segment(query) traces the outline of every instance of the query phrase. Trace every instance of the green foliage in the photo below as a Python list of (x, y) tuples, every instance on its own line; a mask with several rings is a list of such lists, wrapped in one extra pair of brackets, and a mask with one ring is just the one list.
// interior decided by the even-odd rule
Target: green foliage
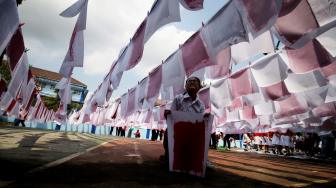
[(9, 66), (8, 61), (2, 61), (2, 63), (0, 65), (0, 72), (1, 78), (3, 78), (7, 83), (7, 84), (9, 83), (11, 79), (11, 75)]
[(59, 106), (59, 102), (60, 102), (59, 98), (48, 97), (46, 96), (41, 96), (46, 106), (49, 110), (57, 111), (57, 110)]
[[(56, 98), (52, 97), (42, 96), (43, 101), (44, 101), (46, 106), (49, 110), (53, 109), (51, 110), (57, 111), (58, 108), (60, 103), (60, 99), (58, 95), (57, 96)], [(78, 103), (74, 102), (70, 102), (72, 103), (67, 106), (67, 114), (69, 114), (72, 110), (76, 110), (77, 111), (81, 109), (83, 105), (83, 104)], [(56, 88), (55, 92), (58, 93), (58, 91)]]

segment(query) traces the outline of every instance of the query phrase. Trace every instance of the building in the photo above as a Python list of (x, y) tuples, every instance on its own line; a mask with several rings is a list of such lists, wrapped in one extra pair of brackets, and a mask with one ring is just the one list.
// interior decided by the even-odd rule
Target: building
[[(33, 76), (35, 76), (37, 81), (41, 88), (40, 94), (41, 96), (52, 97), (54, 98), (57, 97), (56, 89), (55, 87), (58, 82), (62, 79), (62, 77), (59, 73), (34, 67), (30, 67)], [(86, 96), (88, 92), (87, 87), (85, 84), (73, 78), (71, 78), (71, 82), (72, 100), (74, 102), (80, 103), (84, 103), (85, 96)]]

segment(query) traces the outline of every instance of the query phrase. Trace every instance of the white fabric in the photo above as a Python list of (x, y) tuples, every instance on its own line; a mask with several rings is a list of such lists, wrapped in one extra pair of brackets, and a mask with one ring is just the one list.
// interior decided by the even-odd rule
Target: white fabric
[(106, 97), (110, 83), (110, 80), (104, 80), (100, 87), (95, 95), (95, 101), (97, 102), (98, 106), (102, 106), (104, 105), (106, 101)]
[[(74, 37), (73, 41), (70, 41), (70, 45), (67, 53), (63, 61), (62, 67), (66, 65), (72, 67), (83, 67), (84, 55), (84, 35), (83, 31), (73, 31), (76, 33), (73, 33)], [(61, 67), (60, 73), (65, 77), (66, 77), (70, 76), (68, 72), (63, 70), (65, 67), (62, 69)], [(72, 56), (71, 58), (70, 51), (72, 51)]]
[(55, 88), (62, 90), (65, 89), (66, 86), (68, 82), (68, 78), (63, 78), (56, 84)]
[(221, 108), (217, 107), (212, 104), (211, 103), (211, 107), (210, 110), (211, 108), (211, 113), (215, 115), (215, 116), (219, 118), (223, 116), (225, 114), (226, 110), (225, 108)]
[(61, 67), (59, 73), (64, 77), (68, 78), (70, 77), (72, 73), (73, 67), (83, 67), (84, 57), (84, 34), (83, 30), (86, 30), (87, 8), (88, 0), (80, 0), (75, 3), (75, 4), (71, 6), (63, 12), (62, 11), (61, 16), (68, 17), (72, 17), (78, 14), (79, 13), (76, 24), (73, 31), (68, 50)]
[(70, 79), (68, 79), (65, 85), (65, 88), (64, 89), (60, 89), (59, 91), (59, 95), (62, 103), (64, 104), (62, 105), (70, 104), (72, 99), (71, 86)]
[(18, 63), (13, 72), (14, 72), (12, 76), (11, 80), (8, 86), (8, 91), (14, 99), (17, 95), (20, 88), (20, 86), (24, 79), (28, 74), (29, 67), (27, 55), (26, 53), (23, 53)]
[(146, 94), (147, 92), (145, 88), (147, 88), (148, 82), (148, 77), (145, 78), (141, 81), (140, 82), (137, 86), (137, 91), (135, 99), (136, 98), (135, 104), (136, 102), (136, 110), (146, 109), (148, 106), (148, 104), (145, 98), (146, 98)]
[(4, 0), (0, 1), (0, 21), (1, 25), (0, 30), (0, 53), (2, 53), (11, 39), (13, 35), (17, 29), (19, 25), (19, 18), (16, 4), (16, 0)]
[(323, 104), (325, 103), (325, 101), (327, 93), (329, 87), (327, 86), (322, 86), (322, 87), (314, 89), (300, 93), (297, 95), (301, 96), (306, 99), (307, 103), (308, 103), (309, 107), (313, 108)]
[(87, 4), (88, 0), (78, 0), (78, 1), (69, 7), (61, 13), (60, 14), (61, 16), (66, 17), (73, 17), (80, 13), (82, 9), (86, 2)]
[(19, 118), (19, 116), (21, 105), (19, 102), (16, 102), (15, 105), (10, 112), (7, 113), (11, 116), (14, 116), (15, 118)]
[(245, 29), (243, 24), (242, 19), (236, 7), (235, 6), (233, 1), (231, 1), (218, 11), (214, 17), (201, 29), (201, 36), (207, 48), (208, 52), (213, 59), (215, 59), (216, 55), (223, 49), (231, 45), (244, 41), (248, 41), (248, 36)]
[(152, 110), (154, 121), (158, 122), (159, 120), (160, 122), (160, 108), (161, 107), (157, 106), (152, 109)]
[(226, 111), (227, 117), (227, 122), (233, 122), (240, 121), (239, 110), (228, 111), (228, 110)]
[(271, 101), (263, 103), (262, 103), (254, 106), (254, 108), (256, 115), (272, 115), (275, 111), (274, 103)]
[(83, 67), (84, 55), (84, 31), (81, 30), (81, 31), (76, 32), (76, 35), (72, 45), (73, 51), (73, 61), (71, 61), (71, 65), (75, 67)]
[(214, 83), (210, 85), (210, 98), (211, 104), (217, 108), (223, 108), (231, 105), (232, 101), (233, 100), (231, 95), (230, 90), (229, 80), (225, 78), (220, 80), (219, 80)]
[(99, 113), (96, 125), (103, 125), (104, 123), (105, 116), (106, 112), (106, 109), (104, 108), (97, 108), (99, 109)]
[(266, 100), (263, 94), (258, 92), (259, 93), (254, 93), (242, 96), (242, 100), (244, 104), (249, 106), (253, 106), (267, 102), (266, 101)]
[(328, 86), (328, 90), (326, 98), (325, 103), (333, 102), (336, 101), (336, 87), (329, 84)]
[(326, 80), (322, 74), (319, 70), (317, 70), (315, 71), (309, 72), (304, 74), (300, 74), (290, 73), (285, 81), (284, 81), (286, 85), (289, 92), (294, 93), (302, 92), (317, 88), (322, 86), (326, 85)]
[(311, 117), (312, 117), (312, 115), (311, 111), (307, 111), (307, 112), (300, 114), (295, 115), (297, 118), (298, 119), (301, 121), (308, 119)]
[(5, 92), (2, 97), (0, 103), (0, 107), (6, 109), (7, 109), (10, 104), (12, 100), (11, 94), (9, 92)]
[(73, 70), (73, 65), (72, 67), (70, 63), (67, 63), (67, 60), (66, 62), (64, 58), (64, 60), (59, 71), (59, 72), (62, 76), (66, 78), (70, 78)]
[(110, 120), (112, 120), (112, 117), (116, 112), (119, 106), (120, 102), (120, 100), (117, 100), (113, 102), (108, 108), (108, 110), (105, 115), (105, 119)]
[(22, 105), (23, 103), (24, 108), (26, 108), (33, 93), (35, 88), (36, 87), (35, 82), (33, 78), (32, 77), (29, 81), (25, 90), (23, 93), (24, 93), (23, 100)]
[(152, 112), (148, 110), (144, 110), (142, 111), (141, 111), (139, 116), (138, 117), (137, 121), (139, 122), (137, 123), (145, 123), (146, 118), (148, 114), (148, 113)]
[(333, 21), (327, 24), (317, 28), (308, 33), (307, 33), (304, 35), (298, 40), (293, 44), (291, 45), (287, 45), (288, 47), (296, 49), (301, 48), (313, 39), (321, 35), (331, 29), (335, 27), (336, 27), (336, 20)]
[[(259, 124), (259, 119), (257, 118), (255, 119), (248, 119), (244, 120), (252, 130), (254, 130), (258, 127), (260, 123)], [(243, 127), (240, 127), (240, 129), (243, 129)]]
[(144, 38), (145, 43), (155, 32), (157, 30), (161, 27), (169, 23), (174, 22), (178, 22), (181, 20), (180, 17), (179, 3), (178, 0), (168, 0), (170, 1), (164, 0), (159, 0), (155, 1), (153, 6), (147, 18), (146, 27)]
[(237, 44), (231, 46), (231, 56), (234, 61), (234, 62), (239, 63), (249, 59), (250, 58), (256, 55), (263, 53), (269, 53), (274, 52), (274, 46), (272, 37), (270, 31), (268, 31), (255, 38), (254, 40), (250, 35), (249, 39), (250, 38), (249, 42), (241, 42)]
[(287, 70), (288, 68), (281, 56), (278, 54), (270, 54), (260, 59), (251, 66), (251, 71), (256, 82), (259, 87), (265, 87), (278, 83), (287, 78)]
[(113, 66), (114, 66), (111, 71), (110, 78), (112, 85), (113, 89), (117, 89), (119, 85), (124, 71), (125, 71), (131, 57), (133, 49), (133, 44), (131, 43), (130, 42), (127, 46), (120, 51), (118, 59)]
[(258, 117), (259, 121), (259, 124), (262, 125), (270, 125), (272, 120), (270, 115), (263, 115)]
[(334, 57), (336, 57), (336, 28), (333, 28), (322, 34), (316, 38), (320, 43), (329, 53), (330, 54)]
[(126, 117), (127, 109), (128, 101), (128, 97), (127, 93), (121, 96), (120, 111), (120, 116), (121, 118), (125, 118)]
[(328, 77), (329, 83), (331, 85), (335, 87), (336, 87), (336, 74)]
[(334, 0), (308, 0), (308, 2), (310, 6), (319, 25), (322, 26), (334, 20), (336, 20), (336, 1)]
[(180, 60), (181, 52), (182, 51), (178, 50), (165, 61), (162, 66), (162, 78), (161, 89), (162, 99), (167, 100), (171, 100), (173, 99), (175, 95), (182, 93), (184, 89), (184, 83), (186, 75), (185, 70), (184, 72), (183, 64)]

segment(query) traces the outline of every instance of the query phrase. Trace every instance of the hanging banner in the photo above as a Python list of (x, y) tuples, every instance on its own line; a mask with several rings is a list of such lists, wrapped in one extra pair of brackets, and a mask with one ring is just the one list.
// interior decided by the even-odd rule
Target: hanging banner
[(187, 173), (193, 175), (204, 177), (205, 175), (206, 163), (208, 156), (208, 149), (210, 137), (210, 132), (212, 128), (213, 116), (211, 116), (208, 118), (204, 118), (202, 113), (195, 113), (176, 111), (172, 111), (172, 114), (168, 116), (167, 122), (168, 132), (169, 161), (169, 170), (171, 171)]

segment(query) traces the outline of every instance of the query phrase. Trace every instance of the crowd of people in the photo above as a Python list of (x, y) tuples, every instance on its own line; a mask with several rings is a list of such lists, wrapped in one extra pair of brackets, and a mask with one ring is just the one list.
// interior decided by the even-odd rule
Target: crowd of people
[(319, 133), (309, 133), (297, 132), (295, 133), (288, 130), (286, 133), (278, 132), (256, 133), (247, 133), (239, 135), (237, 134), (224, 134), (221, 132), (214, 133), (211, 135), (210, 148), (217, 149), (220, 138), (223, 140), (223, 147), (227, 149), (231, 149), (231, 143), (236, 144), (235, 140), (238, 139), (242, 141), (242, 144), (245, 151), (255, 151), (274, 154), (287, 156), (296, 155), (303, 155), (311, 157), (325, 158), (332, 159), (336, 159), (336, 147), (335, 149), (336, 141), (336, 131), (323, 131)]

